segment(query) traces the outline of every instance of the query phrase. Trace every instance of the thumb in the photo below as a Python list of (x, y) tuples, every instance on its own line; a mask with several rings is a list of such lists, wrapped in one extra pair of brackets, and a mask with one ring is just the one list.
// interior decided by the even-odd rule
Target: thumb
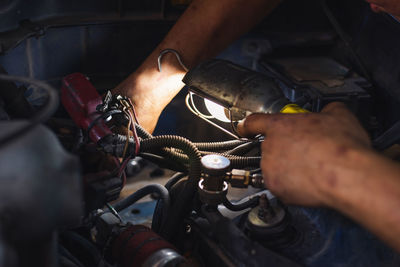
[(276, 122), (280, 120), (282, 115), (280, 114), (264, 114), (258, 113), (260, 114), (253, 114), (247, 117), (238, 124), (237, 129), (238, 132), (240, 136), (245, 137), (251, 137), (255, 136), (259, 134), (266, 135), (268, 131), (268, 129), (271, 129)]

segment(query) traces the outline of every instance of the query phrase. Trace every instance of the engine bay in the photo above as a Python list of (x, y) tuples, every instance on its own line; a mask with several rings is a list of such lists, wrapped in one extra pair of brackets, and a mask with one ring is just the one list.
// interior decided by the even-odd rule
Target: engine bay
[[(187, 1), (79, 1), (36, 1), (8, 0), (0, 3), (0, 129), (0, 266), (322, 266), (399, 266), (400, 256), (365, 229), (334, 210), (286, 205), (272, 194), (265, 185), (260, 167), (262, 135), (248, 139), (237, 137), (234, 124), (251, 112), (267, 112), (265, 90), (292, 105), (311, 112), (319, 112), (327, 103), (342, 101), (355, 114), (369, 134), (376, 149), (396, 160), (400, 155), (397, 145), (399, 141), (400, 64), (393, 65), (400, 57), (400, 23), (371, 12), (363, 1), (314, 1), (300, 6), (296, 0), (287, 0), (250, 33), (242, 37), (214, 59), (189, 70), (183, 81), (186, 86), (164, 111), (154, 133), (150, 134), (142, 127), (135, 113), (135, 105), (128, 97), (110, 92), (120, 81), (135, 69), (160, 41), (187, 6)], [(220, 123), (201, 100), (204, 95), (236, 107), (222, 112), (227, 121)]]

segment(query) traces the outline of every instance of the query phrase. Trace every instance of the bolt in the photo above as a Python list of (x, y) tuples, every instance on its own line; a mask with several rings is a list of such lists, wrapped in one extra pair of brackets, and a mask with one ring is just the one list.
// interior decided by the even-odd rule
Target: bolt
[(275, 212), (270, 204), (269, 200), (266, 194), (262, 194), (260, 198), (259, 203), (258, 217), (262, 220), (266, 221), (274, 217), (275, 213)]
[(261, 173), (257, 174), (253, 174), (251, 178), (251, 185), (256, 188), (266, 188), (264, 182), (263, 177)]

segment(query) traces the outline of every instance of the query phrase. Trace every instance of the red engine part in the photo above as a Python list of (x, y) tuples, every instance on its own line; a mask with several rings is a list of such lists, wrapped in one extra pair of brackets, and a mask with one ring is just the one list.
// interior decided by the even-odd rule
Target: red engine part
[[(102, 104), (102, 99), (95, 88), (91, 83), (86, 76), (80, 73), (75, 73), (67, 76), (62, 80), (61, 99), (63, 105), (71, 117), (78, 126), (84, 130), (88, 130), (88, 128), (100, 114), (97, 112), (96, 107), (100, 104)], [(106, 136), (112, 134), (110, 130), (106, 125), (103, 120), (99, 120), (90, 130), (89, 135), (92, 141), (97, 142)]]
[(126, 267), (141, 266), (155, 253), (161, 250), (166, 249), (171, 249), (177, 251), (173, 246), (155, 233), (150, 229), (144, 226), (140, 225), (135, 225), (130, 227), (121, 233), (114, 241), (112, 247), (112, 253), (113, 257), (122, 267)]

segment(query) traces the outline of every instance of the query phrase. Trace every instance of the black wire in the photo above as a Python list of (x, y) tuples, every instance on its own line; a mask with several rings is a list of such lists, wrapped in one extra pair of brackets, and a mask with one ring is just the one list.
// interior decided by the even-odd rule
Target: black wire
[(187, 172), (188, 168), (187, 166), (176, 161), (169, 160), (169, 159), (159, 155), (150, 153), (145, 153), (143, 152), (138, 155), (145, 159), (154, 163), (160, 167), (167, 169), (168, 169), (179, 172)]
[(231, 203), (226, 197), (223, 201), (223, 205), (228, 209), (232, 211), (241, 211), (245, 209), (254, 207), (258, 205), (260, 197), (258, 196), (250, 198), (248, 201), (239, 204), (235, 204)]
[(48, 98), (46, 104), (39, 109), (36, 113), (29, 121), (26, 125), (20, 127), (16, 130), (9, 134), (5, 136), (0, 138), (0, 147), (20, 137), (24, 134), (28, 132), (37, 125), (46, 121), (54, 114), (58, 107), (59, 99), (57, 90), (45, 82), (30, 78), (26, 77), (14, 76), (6, 74), (0, 74), (0, 80), (13, 82), (17, 82), (26, 84), (30, 84), (43, 89), (47, 92)]
[(226, 154), (235, 155), (241, 156), (245, 154), (255, 147), (256, 146), (260, 144), (260, 142), (258, 141), (250, 141), (252, 142), (245, 143), (240, 145), (235, 148), (232, 149), (228, 151), (223, 152)]
[[(154, 210), (152, 221), (152, 230), (158, 233), (160, 232), (160, 230), (162, 222), (161, 223), (163, 209), (163, 205), (162, 201), (158, 200), (156, 206)], [(165, 188), (169, 191), (172, 186), (184, 177), (187, 176), (187, 173), (178, 172), (171, 177), (165, 185)]]
[(87, 133), (89, 134), (92, 129), (101, 119), (105, 119), (113, 115), (122, 113), (122, 111), (120, 110), (112, 110), (98, 116), (97, 118), (90, 123), (87, 129)]

